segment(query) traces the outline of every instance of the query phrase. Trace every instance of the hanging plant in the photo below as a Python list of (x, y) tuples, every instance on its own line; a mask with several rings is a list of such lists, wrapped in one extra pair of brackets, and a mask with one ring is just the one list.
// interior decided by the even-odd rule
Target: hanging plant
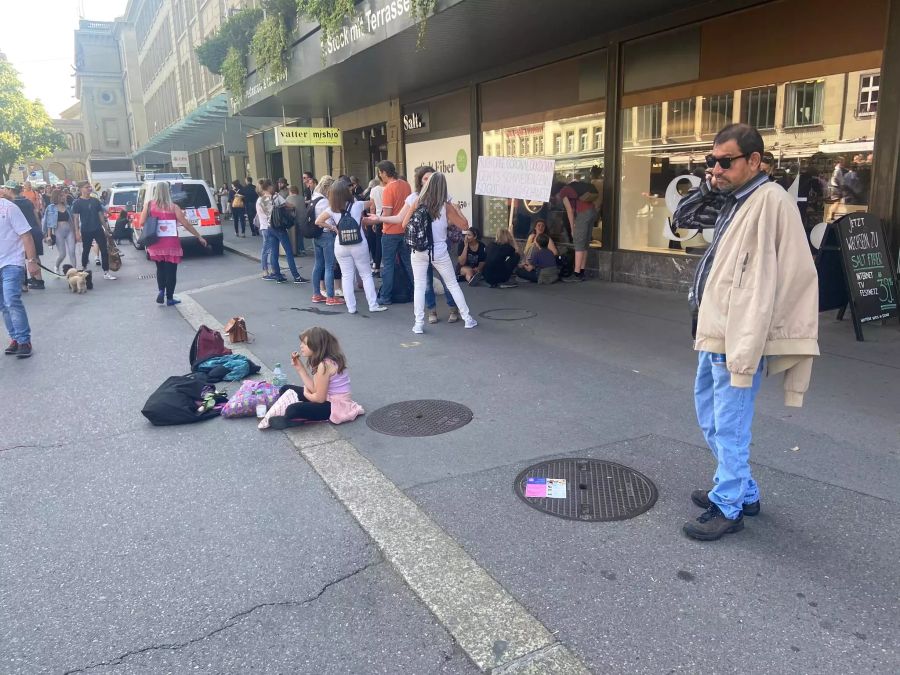
[(297, 0), (297, 13), (318, 23), (321, 28), (321, 40), (324, 59), (325, 47), (329, 39), (338, 35), (343, 28), (346, 18), (354, 13), (355, 4), (354, 0)]
[(417, 49), (423, 48), (428, 16), (433, 13), (437, 0), (411, 0), (411, 13), (414, 21), (418, 22), (417, 45)]
[(247, 47), (263, 17), (263, 11), (257, 8), (240, 10), (222, 23), (218, 29), (199, 45), (195, 49), (200, 64), (216, 75), (223, 75), (223, 67), (228, 54), (229, 50), (235, 46), (242, 58), (246, 58), (247, 52)]
[(247, 69), (244, 57), (236, 47), (232, 46), (228, 50), (221, 67), (221, 74), (223, 78), (223, 83), (225, 87), (231, 94), (234, 99), (238, 101), (243, 100), (246, 90)]
[(252, 39), (251, 52), (256, 60), (258, 79), (262, 80), (268, 77), (275, 79), (281, 79), (287, 71), (287, 61), (289, 44), (288, 33), (283, 16), (273, 13), (266, 17), (258, 26)]

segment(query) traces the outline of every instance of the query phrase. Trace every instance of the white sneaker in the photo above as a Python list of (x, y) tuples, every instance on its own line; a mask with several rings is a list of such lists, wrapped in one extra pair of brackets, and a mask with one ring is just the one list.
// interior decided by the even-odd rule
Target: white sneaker
[(378, 305), (374, 307), (370, 307), (370, 312), (380, 312), (387, 311), (389, 307), (381, 305)]
[(342, 290), (340, 289), (336, 289), (335, 292), (335, 296), (338, 297), (344, 297), (344, 294)]
[(103, 278), (107, 280), (115, 280), (118, 278), (117, 277), (108, 272), (103, 273)]
[(464, 325), (466, 329), (470, 329), (476, 327), (478, 324), (476, 320), (472, 317), (470, 315), (465, 321)]
[(412, 332), (416, 334), (424, 334), (424, 328), (423, 323), (416, 322), (412, 328)]

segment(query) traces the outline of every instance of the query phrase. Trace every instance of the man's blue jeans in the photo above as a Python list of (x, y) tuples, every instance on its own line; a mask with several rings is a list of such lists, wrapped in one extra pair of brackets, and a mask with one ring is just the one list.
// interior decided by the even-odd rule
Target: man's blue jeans
[[(427, 282), (425, 294), (425, 305), (428, 310), (432, 310), (436, 308), (436, 295), (435, 295), (433, 279), (434, 279), (433, 266), (429, 265), (427, 273)], [(444, 294), (447, 305), (451, 308), (457, 308), (451, 294), (447, 292), (445, 286)]]
[(300, 276), (297, 269), (287, 230), (272, 228), (267, 230), (271, 244), (271, 267), (273, 275), (277, 277), (282, 277), (281, 269), (279, 263), (279, 246), (284, 249), (289, 268), (294, 278)]
[(0, 284), (2, 284), (2, 297), (0, 297), (0, 303), (6, 328), (10, 338), (20, 344), (29, 343), (31, 339), (30, 328), (24, 305), (21, 298), (23, 284), (26, 277), (26, 271), (24, 267), (16, 265), (8, 265), (0, 268)]
[(334, 269), (335, 259), (334, 250), (335, 234), (330, 231), (323, 231), (319, 237), (314, 239), (315, 263), (312, 279), (313, 291), (316, 295), (320, 294), (321, 283), (324, 277), (326, 289), (326, 297), (334, 297)]
[(392, 304), (392, 296), (394, 280), (394, 270), (396, 258), (398, 254), (412, 284), (413, 274), (409, 249), (404, 240), (404, 234), (382, 234), (381, 240), (382, 250), (382, 283), (379, 293), (379, 304), (386, 305)]
[(717, 505), (727, 518), (736, 519), (741, 513), (744, 505), (760, 500), (758, 486), (752, 477), (749, 462), (749, 451), (755, 399), (761, 383), (764, 361), (761, 361), (749, 388), (736, 388), (731, 385), (725, 355), (700, 351), (695, 387), (695, 404), (699, 424), (707, 443), (718, 463), (713, 488), (708, 495), (711, 502)]

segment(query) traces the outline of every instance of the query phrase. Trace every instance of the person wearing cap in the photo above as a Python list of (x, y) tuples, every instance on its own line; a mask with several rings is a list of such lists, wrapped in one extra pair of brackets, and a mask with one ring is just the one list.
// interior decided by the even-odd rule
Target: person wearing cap
[[(25, 197), (23, 187), (17, 183), (7, 183), (13, 198), (13, 203), (18, 206), (31, 228), (36, 259), (44, 253), (43, 246), (43, 232), (36, 210), (31, 200)], [(27, 289), (44, 290), (45, 286), (42, 278), (40, 266), (36, 266), (34, 272), (29, 271), (29, 277), (27, 281)]]
[(21, 297), (26, 271), (33, 274), (39, 269), (32, 234), (32, 229), (21, 210), (13, 201), (13, 192), (6, 184), (0, 190), (0, 306), (10, 341), (4, 353), (22, 359), (32, 356), (31, 332), (26, 311)]

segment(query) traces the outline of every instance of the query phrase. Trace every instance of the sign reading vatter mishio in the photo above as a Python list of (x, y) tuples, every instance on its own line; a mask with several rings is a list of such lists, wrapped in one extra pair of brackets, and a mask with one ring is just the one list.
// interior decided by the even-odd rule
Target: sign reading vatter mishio
[(279, 126), (275, 128), (275, 138), (276, 146), (342, 146), (342, 133), (340, 129), (336, 128), (292, 127)]

